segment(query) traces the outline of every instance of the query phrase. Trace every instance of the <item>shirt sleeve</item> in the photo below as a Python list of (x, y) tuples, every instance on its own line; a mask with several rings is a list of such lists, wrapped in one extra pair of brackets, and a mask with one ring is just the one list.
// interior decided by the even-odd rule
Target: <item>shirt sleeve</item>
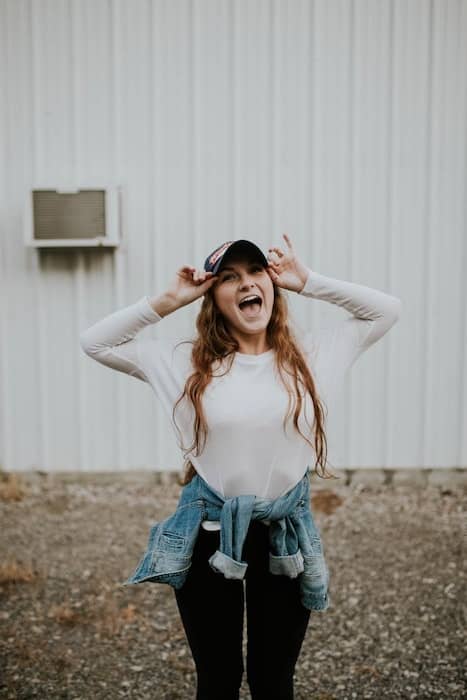
[(400, 298), (370, 287), (336, 279), (309, 270), (308, 277), (304, 287), (298, 294), (332, 303), (348, 311), (351, 315), (331, 327), (320, 330), (316, 333), (306, 333), (304, 339), (305, 350), (312, 355), (314, 366), (324, 392), (331, 397), (341, 384), (346, 373), (363, 353), (385, 335), (400, 317), (402, 305)]
[(118, 310), (108, 315), (80, 333), (80, 345), (84, 352), (93, 359), (104, 365), (135, 377), (145, 382), (149, 381), (144, 370), (140, 357), (140, 345), (145, 342), (153, 342), (152, 339), (143, 340), (136, 335), (147, 325), (159, 322), (163, 318), (151, 307), (148, 296), (144, 296), (134, 304)]

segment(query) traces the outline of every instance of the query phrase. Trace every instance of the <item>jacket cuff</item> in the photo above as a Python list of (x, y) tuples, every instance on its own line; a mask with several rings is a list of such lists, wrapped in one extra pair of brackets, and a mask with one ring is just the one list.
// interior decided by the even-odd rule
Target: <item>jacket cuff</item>
[(209, 564), (214, 571), (221, 573), (227, 578), (232, 579), (243, 579), (245, 575), (248, 564), (247, 562), (239, 562), (233, 559), (219, 550), (216, 550), (214, 554), (209, 559)]
[(295, 554), (291, 555), (279, 556), (274, 555), (269, 551), (269, 572), (276, 575), (284, 575), (295, 578), (304, 571), (304, 562), (303, 555), (299, 549)]

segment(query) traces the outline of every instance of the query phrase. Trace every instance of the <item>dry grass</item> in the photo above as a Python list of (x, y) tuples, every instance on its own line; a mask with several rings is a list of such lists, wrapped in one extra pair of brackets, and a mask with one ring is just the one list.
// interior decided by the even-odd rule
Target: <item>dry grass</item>
[(36, 582), (39, 577), (40, 579), (40, 573), (31, 565), (25, 565), (20, 562), (13, 560), (2, 563), (0, 561), (0, 584), (19, 583), (29, 583)]
[(20, 475), (8, 473), (0, 470), (0, 499), (7, 502), (20, 501), (25, 497), (27, 490), (23, 480)]
[(52, 606), (49, 611), (48, 617), (61, 624), (74, 625), (85, 622), (85, 616), (79, 611), (74, 609), (69, 603), (64, 602)]
[(121, 605), (112, 590), (96, 595), (92, 594), (74, 601), (66, 600), (51, 606), (48, 612), (47, 617), (55, 622), (65, 626), (72, 627), (82, 625), (93, 626), (98, 637), (104, 636), (109, 638), (118, 635), (125, 626), (130, 625), (137, 620), (137, 609), (135, 605), (130, 603)]
[(344, 501), (338, 494), (330, 490), (323, 489), (312, 495), (311, 502), (313, 512), (320, 512), (329, 515), (342, 505)]
[(119, 635), (123, 627), (132, 624), (136, 618), (136, 607), (132, 604), (121, 607), (119, 601), (114, 597), (106, 598), (104, 602), (90, 613), (98, 633), (102, 636), (110, 637)]

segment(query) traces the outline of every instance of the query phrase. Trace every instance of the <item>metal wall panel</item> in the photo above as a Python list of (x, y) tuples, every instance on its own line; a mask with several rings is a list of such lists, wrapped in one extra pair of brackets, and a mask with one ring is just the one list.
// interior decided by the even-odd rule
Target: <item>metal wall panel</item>
[[(0, 0), (0, 382), (0, 465), (7, 470), (105, 470), (135, 468), (179, 468), (182, 461), (170, 429), (149, 387), (92, 362), (79, 348), (78, 333), (96, 320), (146, 294), (159, 294), (182, 263), (201, 266), (207, 253), (223, 240), (250, 237), (266, 249), (287, 230), (307, 265), (323, 274), (380, 288), (403, 299), (403, 315), (394, 329), (355, 364), (329, 425), (330, 459), (335, 466), (466, 466), (466, 306), (467, 0), (23, 0)], [(29, 188), (43, 181), (65, 185), (97, 178), (122, 188), (122, 246), (116, 251), (26, 250), (22, 232), (23, 201)], [(299, 330), (314, 329), (343, 317), (344, 312), (324, 303), (289, 295), (290, 308)], [(176, 337), (193, 333), (197, 304), (190, 305), (143, 333)]]

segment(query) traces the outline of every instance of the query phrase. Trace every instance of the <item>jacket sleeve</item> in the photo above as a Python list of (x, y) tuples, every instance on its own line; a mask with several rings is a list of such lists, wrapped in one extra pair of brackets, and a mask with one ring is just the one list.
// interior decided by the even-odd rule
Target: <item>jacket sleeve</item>
[[(84, 352), (93, 359), (104, 365), (135, 377), (143, 381), (148, 381), (141, 362), (139, 349), (144, 340), (136, 336), (147, 325), (159, 322), (163, 318), (151, 307), (148, 296), (144, 296), (135, 303), (111, 313), (80, 333), (80, 345)], [(150, 338), (148, 342), (155, 342)]]
[(399, 298), (370, 287), (336, 279), (309, 270), (308, 277), (304, 287), (299, 294), (332, 303), (348, 311), (351, 315), (328, 328), (320, 330), (316, 333), (307, 333), (304, 338), (305, 350), (313, 354), (314, 364), (323, 384), (331, 392), (336, 389), (346, 373), (362, 353), (373, 345), (387, 333), (400, 317), (402, 304)]

